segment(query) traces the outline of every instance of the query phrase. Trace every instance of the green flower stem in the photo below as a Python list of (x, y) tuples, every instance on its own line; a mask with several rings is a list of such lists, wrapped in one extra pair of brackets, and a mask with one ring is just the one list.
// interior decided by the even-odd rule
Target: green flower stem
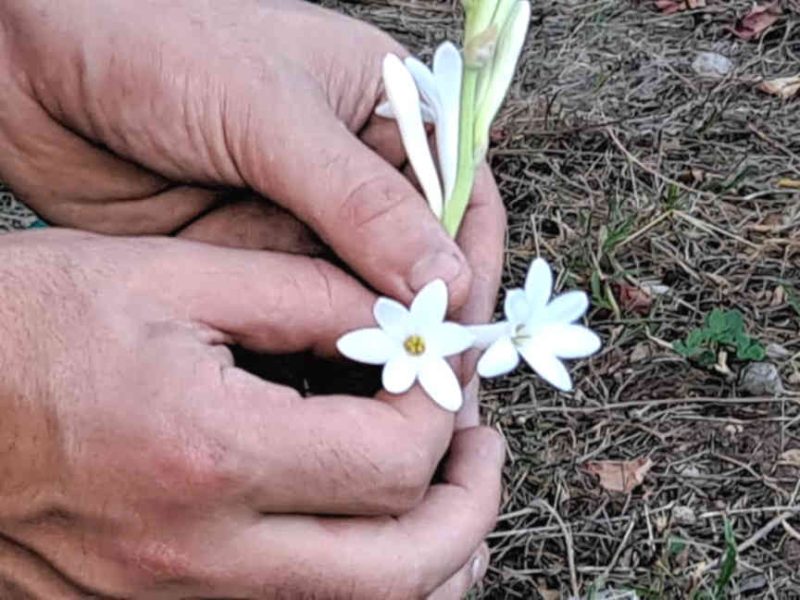
[(480, 69), (466, 66), (464, 70), (462, 85), (460, 108), (459, 143), (457, 174), (452, 196), (447, 200), (444, 208), (442, 220), (445, 228), (450, 235), (455, 238), (457, 234), (470, 199), (475, 175), (474, 123), (475, 97)]

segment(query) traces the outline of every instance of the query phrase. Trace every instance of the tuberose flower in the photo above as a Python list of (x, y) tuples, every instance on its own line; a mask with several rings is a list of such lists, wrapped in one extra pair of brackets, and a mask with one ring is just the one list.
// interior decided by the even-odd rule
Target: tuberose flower
[(386, 92), (399, 128), (403, 144), (410, 162), (432, 211), (437, 218), (441, 218), (443, 209), (443, 192), (430, 149), (422, 118), (419, 92), (412, 76), (404, 63), (395, 54), (388, 54), (383, 61), (383, 79)]
[(396, 301), (386, 298), (379, 298), (374, 305), (373, 314), (379, 327), (356, 330), (345, 335), (338, 340), (337, 347), (344, 356), (359, 362), (376, 365), (383, 365), (382, 378), (383, 387), (390, 393), (398, 394), (407, 392), (417, 380), (434, 402), (446, 410), (455, 412), (460, 409), (463, 401), (460, 383), (445, 358), (463, 352), (473, 344), (474, 338), (467, 328), (456, 323), (444, 321), (448, 300), (446, 283), (438, 279), (426, 285), (417, 295), (408, 309)]
[[(460, 98), (463, 69), (463, 63), (460, 51), (452, 42), (444, 42), (437, 49), (434, 55), (431, 69), (414, 57), (405, 58), (404, 65), (413, 78), (423, 101), (418, 105), (422, 120), (435, 124), (436, 145), (443, 186), (443, 196), (446, 203), (454, 189), (457, 173), (460, 108)], [(390, 102), (379, 106), (376, 113), (388, 118), (397, 118), (399, 112), (390, 96)], [(403, 138), (409, 156), (410, 151)], [(385, 80), (388, 95), (388, 84)]]
[(601, 346), (601, 340), (593, 331), (576, 323), (585, 313), (588, 307), (588, 298), (583, 291), (570, 291), (551, 299), (553, 280), (552, 272), (546, 260), (538, 258), (530, 266), (523, 289), (508, 290), (504, 303), (505, 321), (491, 325), (471, 327), (471, 331), (476, 335), (476, 346), (489, 347), (478, 362), (478, 373), (483, 377), (492, 377), (508, 373), (518, 365), (520, 355), (538, 375), (562, 391), (571, 391), (573, 386), (571, 378), (561, 359), (583, 358), (597, 352)]

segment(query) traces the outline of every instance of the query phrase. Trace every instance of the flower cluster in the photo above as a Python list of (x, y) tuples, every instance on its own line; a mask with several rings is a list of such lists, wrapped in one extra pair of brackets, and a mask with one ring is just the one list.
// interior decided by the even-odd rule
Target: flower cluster
[[(475, 169), (487, 152), (490, 127), (506, 96), (525, 40), (530, 20), (530, 6), (527, 0), (470, 0), (465, 2), (465, 36), (463, 53), (452, 42), (445, 42), (436, 49), (431, 68), (411, 56), (404, 61), (392, 54), (386, 56), (383, 65), (383, 79), (388, 101), (377, 108), (378, 115), (396, 119), (407, 156), (431, 208), (451, 235), (456, 235), (468, 203), (474, 181)], [(425, 128), (424, 121), (434, 123), (438, 169), (431, 153)]]
[[(392, 299), (379, 298), (373, 310), (378, 327), (363, 329), (346, 334), (337, 343), (341, 354), (366, 364), (383, 365), (382, 380), (384, 388), (391, 393), (404, 393), (418, 382), (435, 403), (447, 410), (457, 411), (464, 401), (458, 379), (445, 359), (473, 347), (485, 350), (477, 365), (481, 377), (494, 377), (510, 372), (520, 364), (520, 357), (540, 376), (561, 391), (571, 391), (573, 382), (562, 360), (589, 356), (599, 350), (602, 342), (594, 332), (578, 323), (589, 307), (586, 293), (571, 290), (552, 299), (553, 277), (548, 263), (538, 258), (531, 265), (523, 288), (507, 290), (504, 307), (505, 320), (493, 324), (467, 327), (445, 320), (448, 298), (446, 284), (438, 279), (421, 290), (408, 309)], [(527, 0), (465, 0), (465, 31), (463, 52), (449, 41), (436, 48), (431, 69), (412, 56), (403, 60), (390, 53), (383, 62), (383, 80), (388, 100), (375, 111), (381, 116), (396, 119), (406, 153), (432, 211), (452, 236), (456, 235), (471, 195), (475, 170), (487, 151), (490, 127), (506, 95), (524, 43), (530, 19), (530, 6)], [(434, 125), (438, 162), (431, 154), (425, 121)]]
[(532, 263), (526, 278), (524, 289), (512, 289), (505, 294), (505, 320), (494, 324), (468, 327), (445, 320), (448, 299), (446, 285), (440, 280), (432, 281), (421, 290), (408, 309), (392, 299), (378, 298), (373, 311), (378, 327), (358, 330), (344, 335), (337, 343), (339, 351), (349, 359), (368, 364), (383, 365), (382, 380), (384, 388), (391, 393), (404, 393), (417, 381), (435, 403), (447, 410), (456, 411), (462, 406), (462, 393), (457, 378), (445, 358), (459, 354), (471, 347), (485, 350), (478, 364), (478, 375), (487, 378), (505, 374), (518, 367), (520, 356), (541, 377), (562, 391), (570, 391), (573, 383), (561, 359), (587, 357), (599, 350), (601, 343), (597, 335), (589, 329), (577, 323), (588, 309), (588, 298), (583, 291), (570, 291), (551, 299), (553, 284), (552, 270), (542, 258)]

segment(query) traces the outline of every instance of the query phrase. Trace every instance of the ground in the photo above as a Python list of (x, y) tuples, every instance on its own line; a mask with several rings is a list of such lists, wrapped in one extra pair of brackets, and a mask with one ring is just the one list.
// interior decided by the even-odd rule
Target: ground
[[(729, 521), (739, 552), (734, 575), (724, 589), (730, 598), (800, 598), (800, 458), (790, 450), (800, 448), (800, 188), (788, 187), (800, 179), (800, 97), (786, 102), (755, 89), (760, 79), (800, 74), (800, 5), (784, 2), (782, 16), (761, 40), (741, 41), (727, 29), (752, 8), (752, 2), (706, 0), (707, 7), (671, 15), (660, 13), (652, 2), (617, 0), (535, 1), (533, 23), (516, 84), (494, 131), (491, 162), (510, 214), (505, 283), (519, 285), (532, 256), (542, 255), (555, 266), (560, 287), (594, 290), (589, 322), (604, 338), (605, 349), (595, 358), (574, 364), (577, 392), (559, 395), (525, 370), (488, 388), (481, 399), (485, 416), (509, 441), (509, 458), (501, 520), (491, 538), (493, 563), (479, 598), (639, 597), (644, 598), (689, 598), (712, 594), (722, 581), (725, 521)], [(717, 369), (686, 360), (671, 348), (715, 308), (740, 310), (748, 335), (762, 344), (781, 378), (762, 391), (739, 380), (747, 361), (737, 360), (733, 349)], [(459, 39), (460, 12), (453, 2), (328, 3), (333, 7), (382, 26), (426, 59), (440, 40)], [(641, 484), (628, 494), (607, 491), (592, 473), (592, 461), (649, 459), (652, 463)], [(725, 55), (734, 68), (724, 79), (702, 79), (691, 66), (701, 50)]]
[[(483, 414), (508, 440), (509, 454), (500, 521), (491, 537), (492, 565), (478, 598), (709, 598), (723, 585), (728, 598), (800, 598), (800, 217), (800, 156), (800, 98), (784, 101), (756, 90), (760, 79), (800, 74), (800, 6), (784, 0), (782, 16), (761, 40), (742, 41), (727, 29), (753, 6), (747, 1), (706, 0), (706, 7), (666, 16), (649, 1), (609, 0), (535, 1), (532, 28), (515, 85), (494, 130), (490, 160), (510, 214), (505, 283), (518, 286), (532, 257), (542, 255), (554, 265), (560, 289), (580, 288), (592, 291), (593, 305), (587, 321), (603, 336), (605, 347), (594, 359), (573, 363), (576, 393), (558, 394), (526, 370), (487, 387), (482, 397)], [(380, 25), (426, 59), (440, 40), (459, 38), (460, 13), (456, 4), (430, 1), (346, 3), (327, 0), (326, 5)], [(762, 346), (780, 378), (742, 378), (748, 362), (710, 348), (717, 367), (688, 361), (671, 348), (717, 308), (739, 310), (748, 336)], [(732, 60), (733, 70), (722, 79), (702, 79), (691, 66), (699, 51), (720, 53)], [(609, 490), (622, 473), (628, 493)], [(738, 546), (736, 562), (723, 556)], [(726, 584), (725, 565), (736, 568)], [(725, 541), (726, 522), (734, 538)]]

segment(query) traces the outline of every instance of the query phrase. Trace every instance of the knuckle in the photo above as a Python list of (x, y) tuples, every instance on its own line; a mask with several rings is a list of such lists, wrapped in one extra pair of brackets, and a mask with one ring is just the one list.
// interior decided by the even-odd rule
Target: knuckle
[(386, 468), (381, 470), (381, 477), (377, 485), (380, 495), (384, 500), (385, 507), (391, 514), (403, 514), (412, 509), (420, 503), (428, 489), (437, 463), (426, 449), (416, 444), (408, 436), (403, 438), (391, 440), (387, 449), (390, 457)]
[(127, 541), (120, 542), (116, 552), (118, 561), (131, 579), (131, 583), (134, 588), (142, 590), (170, 585), (185, 586), (199, 579), (195, 563), (189, 553), (176, 544), (160, 540), (151, 539), (146, 541), (131, 542)]
[(172, 503), (196, 505), (205, 498), (211, 501), (236, 489), (238, 478), (230, 462), (227, 449), (221, 444), (206, 441), (198, 443), (187, 443), (155, 458), (154, 469), (165, 488), (173, 492), (169, 498)]
[(412, 200), (409, 194), (397, 191), (388, 176), (382, 174), (362, 178), (350, 186), (342, 199), (338, 209), (338, 215), (341, 221), (358, 231), (368, 229), (391, 218)]

